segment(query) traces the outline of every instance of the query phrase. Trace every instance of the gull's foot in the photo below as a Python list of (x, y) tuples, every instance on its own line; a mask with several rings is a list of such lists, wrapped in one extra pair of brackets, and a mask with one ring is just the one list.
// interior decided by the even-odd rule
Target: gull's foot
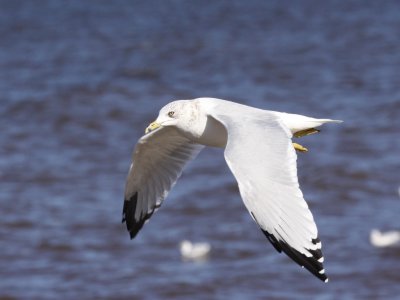
[(293, 145), (295, 149), (296, 150), (302, 152), (307, 152), (308, 150), (308, 149), (297, 143), (293, 143)]
[(308, 129), (302, 130), (294, 133), (294, 137), (298, 138), (301, 137), (312, 134), (320, 132), (320, 130), (314, 128), (310, 128)]

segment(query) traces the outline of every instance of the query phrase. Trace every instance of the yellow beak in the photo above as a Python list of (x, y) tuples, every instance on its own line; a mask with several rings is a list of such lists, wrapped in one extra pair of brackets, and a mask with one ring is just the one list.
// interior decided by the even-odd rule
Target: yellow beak
[(146, 134), (160, 127), (161, 126), (160, 124), (156, 122), (153, 122), (146, 128), (145, 133)]

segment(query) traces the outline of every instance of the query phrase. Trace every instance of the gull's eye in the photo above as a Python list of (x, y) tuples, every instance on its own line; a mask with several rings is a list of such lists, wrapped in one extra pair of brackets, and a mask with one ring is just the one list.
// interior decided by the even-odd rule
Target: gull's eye
[(168, 111), (168, 116), (171, 117), (175, 116), (174, 115), (174, 111), (170, 111), (169, 113)]

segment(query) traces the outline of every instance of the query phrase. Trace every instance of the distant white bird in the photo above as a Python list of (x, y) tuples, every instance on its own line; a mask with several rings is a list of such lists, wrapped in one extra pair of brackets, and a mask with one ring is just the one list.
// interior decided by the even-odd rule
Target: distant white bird
[(400, 231), (392, 230), (393, 231), (381, 232), (381, 231), (377, 229), (373, 229), (370, 234), (370, 241), (373, 246), (378, 247), (387, 247), (400, 246)]
[(193, 243), (187, 240), (183, 240), (180, 244), (180, 252), (183, 259), (188, 260), (202, 260), (206, 258), (210, 252), (211, 248), (210, 244), (204, 242), (202, 243)]
[(181, 174), (187, 162), (194, 158), (206, 146), (220, 147), (225, 149), (224, 155), (227, 163), (237, 181), (242, 199), (251, 216), (277, 251), (284, 252), (297, 263), (325, 282), (328, 280), (322, 264), (324, 260), (321, 250), (321, 244), (313, 217), (299, 187), (296, 162), (297, 156), (295, 150), (308, 151), (302, 146), (291, 141), (292, 136), (299, 137), (318, 132), (315, 128), (325, 123), (338, 121), (327, 119), (317, 119), (299, 115), (264, 110), (223, 100), (210, 98), (201, 98), (192, 100), (183, 100), (171, 102), (160, 110), (157, 120), (149, 125), (144, 136), (140, 138), (136, 146), (126, 185), (122, 221), (126, 223), (130, 236), (134, 238), (145, 222), (160, 205)]

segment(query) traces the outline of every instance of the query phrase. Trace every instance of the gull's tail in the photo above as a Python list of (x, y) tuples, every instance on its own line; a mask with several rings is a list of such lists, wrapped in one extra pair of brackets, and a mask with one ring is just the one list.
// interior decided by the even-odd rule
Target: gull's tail
[(277, 112), (278, 115), (286, 127), (289, 128), (292, 134), (303, 132), (305, 133), (299, 135), (301, 136), (314, 133), (319, 131), (313, 128), (318, 127), (326, 123), (339, 123), (344, 122), (340, 120), (324, 119), (318, 119), (296, 114), (283, 113)]

